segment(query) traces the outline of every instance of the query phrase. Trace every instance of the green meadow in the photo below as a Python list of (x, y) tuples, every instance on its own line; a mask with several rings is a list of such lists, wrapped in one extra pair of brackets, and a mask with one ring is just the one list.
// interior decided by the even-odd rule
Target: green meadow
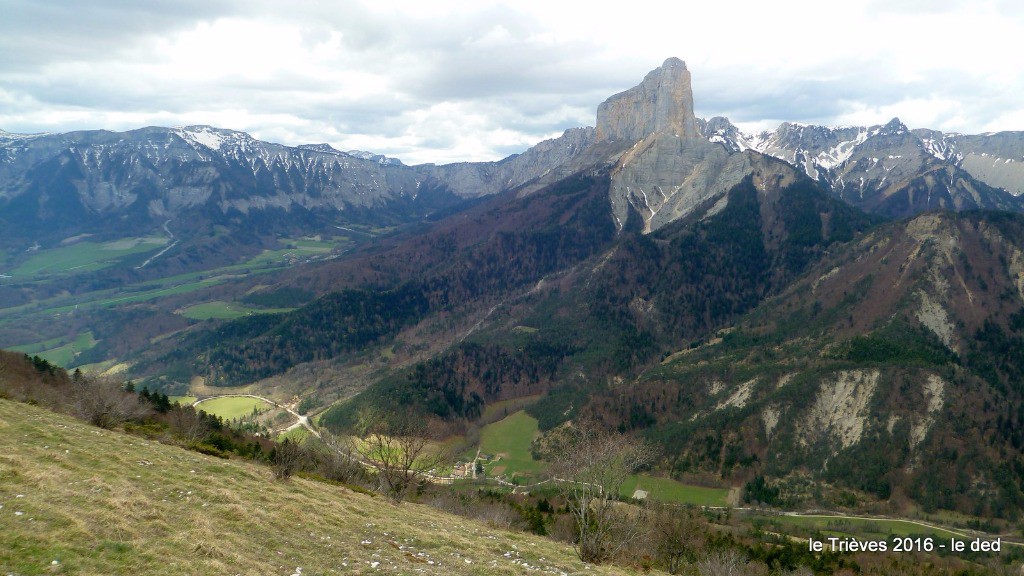
[(213, 415), (219, 416), (225, 420), (229, 420), (251, 415), (254, 410), (264, 411), (273, 407), (272, 405), (262, 400), (255, 398), (238, 396), (240, 397), (221, 397), (201, 402), (196, 408)]
[[(531, 443), (538, 434), (538, 421), (521, 410), (481, 429), (480, 452), (491, 457), (490, 463), (485, 464), (485, 470), (489, 476), (503, 475), (509, 478), (517, 477), (522, 480), (524, 476), (539, 481), (548, 463), (532, 459)], [(727, 488), (711, 488), (689, 485), (671, 479), (641, 475), (631, 475), (620, 490), (623, 497), (632, 497), (637, 487), (648, 492), (650, 498), (668, 502), (709, 506), (726, 506), (729, 492)]]
[(48, 275), (69, 274), (98, 270), (115, 264), (127, 256), (154, 251), (166, 245), (169, 239), (163, 237), (145, 237), (143, 238), (127, 238), (115, 241), (102, 243), (83, 241), (67, 246), (39, 251), (10, 273), (13, 277), (22, 279)]
[(57, 338), (37, 343), (9, 348), (12, 350), (25, 353), (29, 355), (37, 355), (51, 363), (65, 368), (73, 365), (76, 355), (95, 346), (97, 342), (94, 338), (92, 332), (88, 331), (77, 335), (74, 340), (68, 341), (64, 338)]
[(704, 506), (723, 507), (727, 505), (728, 501), (729, 490), (722, 488), (711, 488), (689, 485), (667, 478), (644, 475), (631, 475), (623, 485), (620, 494), (625, 497), (632, 497), (637, 489), (647, 491), (648, 497), (661, 501)]
[(531, 443), (538, 432), (538, 421), (521, 410), (485, 427), (481, 433), (480, 450), (491, 457), (491, 463), (484, 467), (488, 475), (504, 475), (509, 478), (517, 474), (536, 475), (544, 469), (544, 463), (533, 459), (530, 450)]
[(169, 396), (169, 401), (173, 404), (178, 403), (184, 406), (188, 406), (194, 403), (198, 398), (194, 396)]
[(863, 518), (836, 516), (801, 516), (782, 515), (767, 517), (755, 517), (756, 524), (766, 525), (779, 532), (797, 532), (805, 535), (816, 532), (831, 536), (848, 536), (882, 538), (893, 536), (929, 536), (945, 539), (956, 537), (963, 538), (964, 534), (955, 533), (944, 529), (902, 520)]

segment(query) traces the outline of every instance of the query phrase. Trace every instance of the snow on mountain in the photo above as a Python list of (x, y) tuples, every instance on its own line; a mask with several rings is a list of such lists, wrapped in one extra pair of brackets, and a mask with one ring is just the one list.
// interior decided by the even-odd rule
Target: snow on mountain
[(403, 165), (401, 161), (395, 158), (392, 158), (366, 151), (350, 150), (344, 153), (350, 156), (361, 159), (374, 161), (383, 166), (388, 166)]
[(192, 126), (175, 129), (176, 133), (191, 144), (198, 144), (214, 150), (219, 150), (226, 140), (223, 131), (216, 130), (208, 126)]
[[(880, 159), (897, 160), (906, 156), (905, 152), (882, 153), (885, 147), (912, 147), (931, 158), (963, 170), (981, 182), (1016, 195), (1024, 195), (1024, 132), (1006, 132), (972, 135), (949, 133), (926, 129), (911, 130), (896, 117), (885, 125), (832, 127), (786, 122), (774, 131), (764, 131), (757, 134), (743, 133), (726, 118), (717, 117), (700, 123), (703, 135), (712, 142), (720, 143), (733, 151), (752, 150), (778, 158), (797, 166), (812, 178), (832, 188), (843, 187), (844, 165), (864, 156), (870, 169)], [(865, 147), (876, 151), (867, 154)]]
[(47, 133), (24, 134), (12, 133), (0, 129), (0, 144), (4, 141), (15, 141), (31, 139), (49, 135)]

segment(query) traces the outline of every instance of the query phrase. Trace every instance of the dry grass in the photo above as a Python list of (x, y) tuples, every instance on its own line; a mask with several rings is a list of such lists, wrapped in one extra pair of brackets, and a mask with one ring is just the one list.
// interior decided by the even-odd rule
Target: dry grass
[(302, 575), (379, 572), (413, 574), (621, 573), (618, 569), (582, 565), (568, 548), (532, 535), (499, 530), (417, 504), (401, 504), (302, 479), (275, 483), (268, 468), (245, 462), (220, 460), (114, 432), (96, 429), (78, 421), (26, 405), (0, 400), (0, 574), (216, 574), (293, 575), (300, 566)]

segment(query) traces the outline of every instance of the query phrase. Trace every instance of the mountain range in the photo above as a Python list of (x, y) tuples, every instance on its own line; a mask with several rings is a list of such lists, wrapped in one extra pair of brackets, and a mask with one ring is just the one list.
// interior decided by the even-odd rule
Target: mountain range
[[(498, 162), (408, 166), (396, 159), (359, 151), (340, 152), (327, 144), (287, 146), (260, 141), (244, 133), (207, 126), (151, 127), (120, 133), (100, 130), (54, 134), (17, 135), (0, 131), (0, 241), (8, 251), (53, 245), (85, 233), (103, 238), (115, 233), (149, 233), (167, 223), (186, 248), (190, 239), (211, 226), (225, 225), (232, 229), (262, 227), (269, 231), (321, 231), (347, 223), (392, 223), (413, 221), (466, 200), (563, 177), (603, 156), (607, 158), (630, 152), (613, 188), (615, 217), (622, 221), (631, 206), (642, 214), (652, 229), (683, 216), (691, 206), (735, 183), (739, 170), (722, 162), (734, 152), (754, 151), (781, 159), (799, 168), (835, 196), (872, 213), (901, 217), (933, 209), (1021, 209), (1024, 190), (1024, 133), (1005, 132), (970, 136), (923, 129), (910, 130), (896, 118), (882, 126), (840, 128), (784, 123), (774, 132), (744, 134), (725, 118), (699, 119), (694, 116), (689, 73), (683, 62), (672, 57), (635, 88), (613, 97), (599, 107), (596, 128), (577, 128)], [(686, 143), (686, 155), (672, 154), (676, 138)], [(711, 166), (691, 172), (698, 156)]]
[[(697, 119), (688, 68), (672, 57), (638, 84), (599, 105), (595, 128), (577, 128), (501, 162), (411, 166), (383, 157), (316, 146), (286, 147), (207, 127), (0, 137), (0, 234), (9, 263), (22, 263), (28, 250), (143, 234), (162, 228), (177, 241), (141, 272), (104, 273), (128, 283), (132, 278), (209, 269), (228, 245), (240, 256), (266, 250), (282, 237), (357, 230), (369, 237), (315, 262), (253, 273), (224, 267), (207, 283), (119, 303), (102, 300), (90, 311), (69, 313), (68, 281), (7, 279), (6, 293), (21, 298), (8, 314), (47, 310), (30, 318), (50, 328), (54, 312), (99, 342), (76, 361), (125, 362), (131, 376), (170, 393), (250, 384), (283, 397), (310, 397), (323, 406), (320, 424), (336, 431), (355, 429), (370, 415), (410, 410), (448, 433), (465, 433), (497, 402), (523, 401), (545, 431), (584, 415), (646, 436), (663, 449), (657, 467), (676, 476), (739, 484), (767, 476), (771, 499), (793, 503), (814, 499), (814, 482), (829, 481), (871, 498), (988, 515), (1015, 515), (1024, 508), (1024, 394), (1019, 386), (1024, 370), (1024, 133), (963, 136), (908, 128), (896, 119), (882, 126), (837, 128), (784, 124), (775, 131), (746, 136), (725, 118)], [(185, 316), (195, 305), (218, 303), (252, 307), (248, 316), (222, 321)]]

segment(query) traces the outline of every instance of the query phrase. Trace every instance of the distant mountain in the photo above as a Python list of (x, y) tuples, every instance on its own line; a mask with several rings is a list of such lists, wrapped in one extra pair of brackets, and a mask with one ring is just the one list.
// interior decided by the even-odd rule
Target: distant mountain
[(282, 233), (292, 229), (323, 230), (331, 223), (396, 220), (404, 214), (419, 214), (459, 201), (453, 194), (438, 190), (421, 190), (421, 179), (403, 169), (388, 169), (376, 162), (321, 148), (294, 148), (262, 142), (244, 133), (201, 126), (179, 128), (146, 128), (123, 133), (96, 131), (0, 139), (0, 218), (4, 222), (1, 240), (7, 245), (50, 246), (75, 235), (90, 234), (103, 238), (146, 234), (157, 230), (166, 222), (178, 239), (201, 235), (218, 225), (237, 230), (263, 229), (264, 234)]
[(702, 132), (709, 140), (720, 143), (732, 150), (754, 150), (777, 157), (797, 166), (839, 198), (868, 211), (888, 216), (904, 217), (930, 210), (998, 209), (1020, 211), (1024, 203), (1018, 196), (1024, 191), (1024, 133), (1004, 133), (969, 136), (925, 130), (910, 130), (896, 118), (884, 125), (868, 127), (829, 127), (784, 123), (775, 131), (751, 135), (744, 134), (726, 119), (718, 117), (701, 124)]
[(671, 58), (634, 88), (609, 98), (598, 110), (596, 127), (567, 130), (562, 136), (497, 162), (407, 166), (397, 159), (363, 151), (342, 152), (325, 143), (292, 147), (260, 141), (245, 133), (206, 126), (25, 135), (0, 133), (0, 247), (17, 252), (33, 246), (48, 247), (86, 233), (100, 238), (158, 232), (166, 222), (181, 243), (178, 253), (188, 249), (190, 238), (213, 226), (259, 235), (322, 232), (347, 223), (392, 224), (415, 221), (468, 200), (520, 187), (523, 195), (591, 166), (617, 165), (610, 194), (614, 216), (620, 229), (634, 212), (647, 233), (684, 216), (700, 203), (721, 196), (750, 172), (747, 158), (736, 152), (753, 151), (775, 156), (799, 168), (838, 198), (873, 213), (903, 217), (934, 209), (1023, 209), (1024, 201), (1016, 196), (1024, 192), (1024, 133), (1007, 132), (974, 136), (909, 129), (896, 119), (883, 126), (833, 128), (784, 123), (774, 132), (746, 135), (724, 118), (696, 119), (689, 72), (682, 60)]
[(560, 139), (539, 144), (537, 149), (496, 162), (465, 165), (408, 167), (396, 159), (361, 151), (341, 152), (326, 144), (292, 147), (260, 141), (245, 133), (206, 126), (175, 128), (145, 128), (128, 132), (90, 131), (59, 134), (15, 135), (0, 131), (0, 247), (21, 251), (31, 246), (49, 247), (85, 233), (101, 239), (159, 232), (165, 224), (181, 242), (176, 252), (187, 251), (193, 238), (206, 236), (217, 225), (231, 232), (264, 236), (319, 233), (352, 223), (397, 224), (414, 221), (441, 210), (447, 210), (466, 199), (499, 192), (535, 178), (573, 155), (587, 138), (588, 130), (569, 131)]

